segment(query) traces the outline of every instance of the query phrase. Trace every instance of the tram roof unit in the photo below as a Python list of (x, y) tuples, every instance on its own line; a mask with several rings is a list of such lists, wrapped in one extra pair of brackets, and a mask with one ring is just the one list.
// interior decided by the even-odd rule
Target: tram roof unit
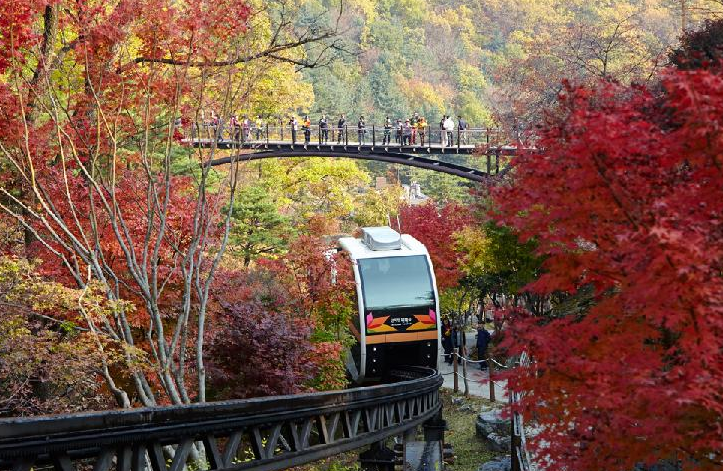
[(361, 239), (350, 237), (346, 237), (340, 238), (338, 242), (344, 250), (348, 252), (352, 260), (374, 258), (420, 255), (429, 255), (425, 246), (411, 235), (401, 234), (388, 227), (371, 227), (369, 228), (363, 228), (363, 235)]

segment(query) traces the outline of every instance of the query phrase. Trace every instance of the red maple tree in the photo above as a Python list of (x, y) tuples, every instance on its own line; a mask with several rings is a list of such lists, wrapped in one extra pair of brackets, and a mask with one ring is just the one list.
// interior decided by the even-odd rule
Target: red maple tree
[(220, 399), (276, 394), (288, 394), (309, 390), (341, 389), (347, 384), (342, 359), (343, 341), (347, 340), (347, 325), (351, 315), (355, 314), (352, 298), (354, 283), (349, 260), (330, 251), (331, 247), (314, 236), (303, 235), (291, 243), (289, 253), (277, 259), (262, 259), (246, 270), (226, 270), (217, 278), (214, 286), (208, 335), (210, 347), (207, 352), (215, 398)]
[(405, 206), (400, 209), (401, 232), (411, 235), (424, 244), (428, 250), (433, 264), (437, 285), (440, 290), (446, 288), (457, 286), (461, 274), (459, 267), (462, 255), (454, 250), (454, 243), (453, 234), (472, 223), (472, 215), (469, 207), (452, 202), (438, 208), (433, 202), (415, 206)]
[[(145, 405), (204, 401), (203, 334), (208, 287), (224, 248), (218, 214), (224, 197), (233, 193), (235, 179), (216, 195), (207, 191), (208, 167), (200, 167), (195, 183), (172, 175), (171, 164), (178, 116), (195, 114), (207, 106), (217, 107), (220, 99), (206, 99), (230, 88), (229, 79), (198, 72), (242, 62), (236, 40), (243, 35), (250, 13), (250, 4), (233, 0), (176, 3), (159, 0), (123, 0), (107, 2), (52, 0), (0, 0), (0, 10), (8, 13), (0, 19), (0, 108), (1, 169), (5, 170), (0, 191), (0, 208), (25, 228), (26, 255), (43, 258), (46, 275), (83, 288), (97, 282), (111, 301), (132, 300), (135, 307), (120, 301), (111, 318), (86, 319), (87, 327), (134, 347), (147, 347), (150, 359), (146, 369), (132, 369), (132, 383), (119, 387), (108, 364), (99, 365), (120, 406), (131, 406), (133, 397)], [(213, 157), (215, 150), (195, 153), (199, 164)], [(126, 386), (136, 389), (129, 395)]]
[(540, 134), (540, 153), (522, 155), (513, 162), (512, 183), (495, 190), (496, 220), (517, 230), (523, 240), (536, 238), (540, 254), (546, 255), (545, 274), (527, 288), (540, 293), (576, 293), (594, 288), (594, 306), (583, 312), (552, 319), (519, 316), (511, 321), (504, 347), (515, 353), (527, 350), (535, 361), (529, 368), (516, 369), (509, 378), (511, 386), (527, 392), (521, 408), (538, 419), (543, 429), (536, 441), (542, 454), (550, 456), (549, 469), (632, 469), (637, 462), (679, 458), (684, 469), (720, 470), (723, 433), (719, 420), (723, 415), (723, 139), (723, 77), (710, 71), (668, 71), (661, 76), (661, 92), (606, 83), (596, 89), (568, 86), (560, 97), (561, 113), (544, 126)]

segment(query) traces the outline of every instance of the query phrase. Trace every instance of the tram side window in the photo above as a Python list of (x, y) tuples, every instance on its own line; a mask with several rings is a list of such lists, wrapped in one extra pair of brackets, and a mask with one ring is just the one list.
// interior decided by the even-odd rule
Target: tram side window
[(362, 290), (364, 297), (364, 305), (367, 310), (377, 310), (434, 305), (434, 296), (429, 267), (425, 256), (417, 256), (373, 258), (358, 260), (362, 284)]

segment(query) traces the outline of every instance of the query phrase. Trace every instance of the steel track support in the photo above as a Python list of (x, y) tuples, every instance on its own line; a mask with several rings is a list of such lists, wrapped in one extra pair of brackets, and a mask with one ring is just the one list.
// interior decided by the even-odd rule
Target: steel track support
[(440, 409), (433, 417), (423, 423), (423, 429), (424, 441), (415, 441), (416, 435), (411, 433), (404, 435), (403, 461), (404, 471), (429, 471), (443, 469), (444, 451), (444, 432), (447, 428)]
[(447, 430), (447, 426), (446, 422), (442, 417), (442, 411), (440, 409), (435, 416), (423, 423), (424, 437), (425, 441), (435, 441), (444, 442), (444, 431)]
[(373, 443), (367, 451), (360, 453), (359, 458), (360, 466), (362, 471), (394, 471), (395, 461), (395, 454), (393, 450), (389, 449), (384, 441), (382, 441)]

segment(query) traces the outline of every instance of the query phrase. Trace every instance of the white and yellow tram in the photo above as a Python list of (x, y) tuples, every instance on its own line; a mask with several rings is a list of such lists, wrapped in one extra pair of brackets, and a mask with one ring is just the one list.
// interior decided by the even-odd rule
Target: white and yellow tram
[(348, 254), (353, 265), (358, 303), (358, 315), (351, 320), (351, 329), (358, 341), (351, 349), (347, 362), (347, 368), (355, 383), (383, 381), (390, 370), (405, 366), (425, 366), (436, 368), (439, 357), (440, 335), (439, 303), (436, 282), (430, 257), (425, 246), (410, 235), (402, 235), (388, 227), (370, 227), (362, 229), (362, 239), (348, 237), (339, 239), (339, 244)]

